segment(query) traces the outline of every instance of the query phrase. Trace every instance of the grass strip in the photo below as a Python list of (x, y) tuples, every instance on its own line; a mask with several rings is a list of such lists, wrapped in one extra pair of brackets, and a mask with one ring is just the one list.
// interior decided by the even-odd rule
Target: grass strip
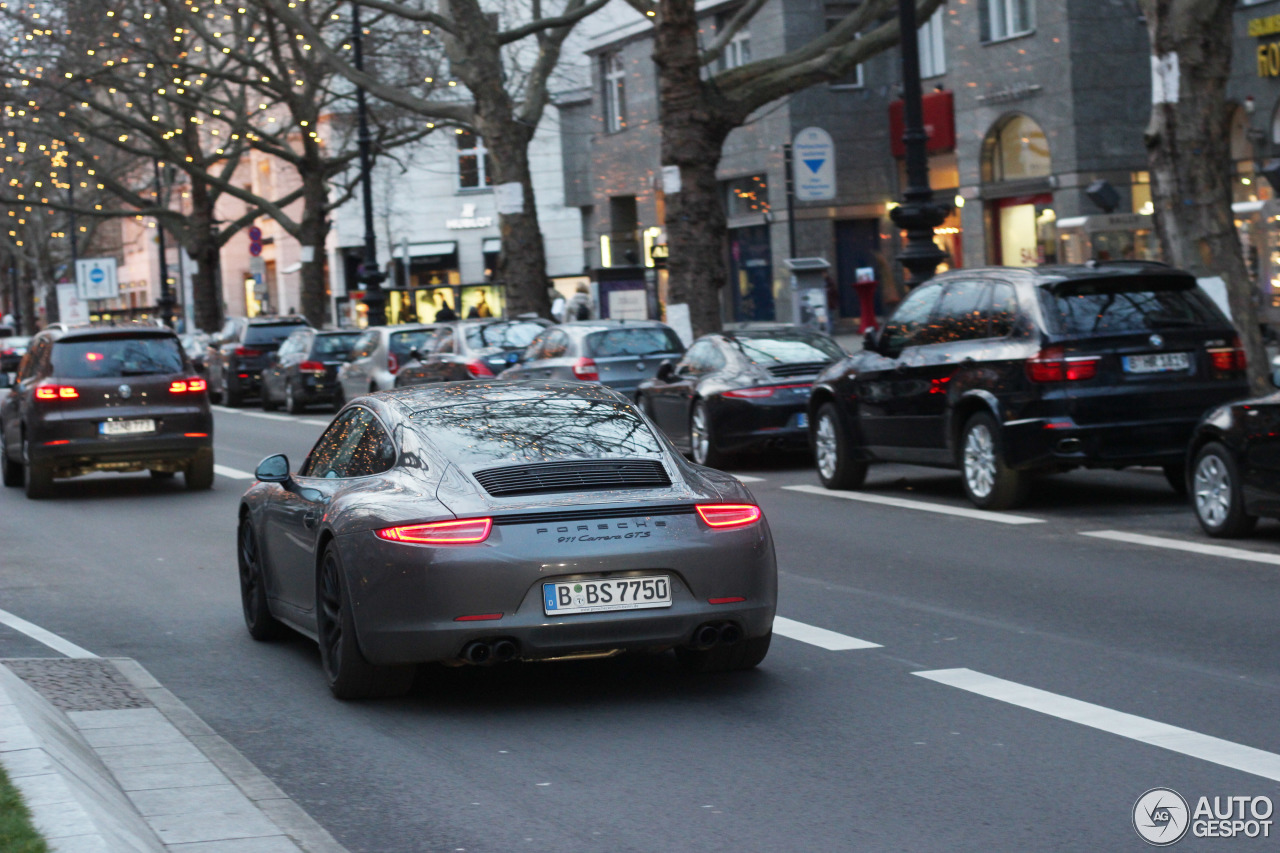
[(32, 825), (30, 814), (18, 791), (10, 781), (2, 766), (0, 766), (0, 853), (49, 853), (49, 847)]

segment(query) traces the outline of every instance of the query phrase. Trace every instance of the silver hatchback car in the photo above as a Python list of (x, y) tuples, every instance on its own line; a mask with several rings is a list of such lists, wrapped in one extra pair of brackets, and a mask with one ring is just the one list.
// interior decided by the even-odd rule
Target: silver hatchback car
[(564, 324), (547, 330), (530, 344), (519, 363), (503, 372), (502, 379), (514, 379), (597, 381), (634, 400), (640, 383), (655, 376), (662, 361), (681, 358), (685, 348), (673, 329), (657, 321), (597, 320)]
[(429, 324), (405, 324), (393, 326), (379, 326), (366, 329), (352, 346), (350, 360), (340, 368), (338, 374), (337, 405), (361, 395), (394, 388), (396, 375), (401, 365), (408, 361), (410, 352), (416, 349), (424, 351), (429, 349), (441, 327)]

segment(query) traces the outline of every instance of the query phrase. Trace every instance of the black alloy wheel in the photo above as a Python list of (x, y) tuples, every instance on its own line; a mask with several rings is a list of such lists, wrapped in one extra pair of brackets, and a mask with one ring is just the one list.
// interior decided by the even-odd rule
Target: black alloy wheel
[(23, 485), (24, 478), (23, 465), (20, 461), (15, 461), (10, 458), (7, 445), (4, 438), (3, 427), (0, 424), (0, 468), (3, 474), (3, 484), (7, 487), (19, 487)]
[(677, 659), (681, 667), (686, 671), (694, 673), (717, 673), (748, 670), (756, 667), (762, 662), (768, 653), (771, 642), (772, 632), (759, 637), (750, 638), (731, 644), (721, 644), (708, 649), (676, 648)]
[(33, 500), (44, 499), (50, 497), (53, 491), (53, 473), (52, 466), (47, 463), (36, 463), (31, 460), (29, 449), (29, 441), (24, 437), (23, 443), (24, 471), (24, 478), (23, 482), (26, 498)]
[(835, 404), (828, 401), (820, 407), (813, 427), (812, 440), (817, 470), (822, 484), (829, 489), (858, 489), (865, 481), (869, 467), (866, 461), (853, 458), (847, 434), (843, 427), (840, 414)]
[(190, 491), (200, 491), (212, 489), (215, 476), (213, 451), (210, 447), (199, 450), (194, 458), (189, 461), (184, 471), (184, 481), (186, 489)]
[(691, 454), (694, 461), (698, 464), (718, 468), (723, 466), (727, 461), (727, 456), (715, 448), (715, 440), (712, 430), (710, 416), (704, 401), (695, 401), (690, 419), (689, 433)]
[(323, 554), (317, 581), (317, 623), (322, 667), (332, 694), (340, 700), (401, 696), (411, 688), (414, 676), (414, 666), (379, 666), (369, 663), (360, 652), (340, 558), (335, 547), (331, 542)]
[(1025, 500), (1031, 479), (1026, 473), (1008, 467), (1003, 457), (1002, 438), (999, 425), (991, 415), (985, 412), (980, 412), (970, 417), (962, 429), (958, 451), (964, 489), (971, 502), (981, 509), (1000, 510), (1015, 507)]
[(268, 603), (260, 552), (251, 521), (247, 515), (242, 518), (238, 534), (238, 559), (242, 607), (246, 626), (251, 637), (259, 641), (270, 641), (280, 636), (283, 627), (271, 614)]
[(1190, 502), (1202, 529), (1210, 536), (1217, 538), (1232, 538), (1242, 536), (1252, 531), (1259, 518), (1246, 512), (1238, 468), (1230, 451), (1219, 442), (1209, 442), (1198, 452), (1193, 463)]

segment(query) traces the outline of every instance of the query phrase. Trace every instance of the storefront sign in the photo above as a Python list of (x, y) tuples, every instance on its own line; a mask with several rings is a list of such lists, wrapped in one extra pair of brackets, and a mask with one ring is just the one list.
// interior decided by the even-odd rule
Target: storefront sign
[(1280, 34), (1280, 14), (1257, 18), (1250, 20), (1248, 24), (1248, 35), (1252, 37), (1256, 37), (1260, 38), (1272, 35)]
[(487, 216), (476, 217), (476, 204), (463, 204), (460, 217), (446, 220), (446, 227), (451, 230), (486, 228), (493, 226), (493, 217)]
[[(948, 152), (955, 149), (954, 97), (952, 91), (942, 91), (924, 95), (922, 99), (923, 119), (926, 132), (928, 136), (926, 147), (928, 153)], [(889, 110), (891, 151), (894, 157), (901, 158), (905, 156), (905, 145), (903, 138), (905, 124), (904, 117), (904, 104), (902, 100), (890, 102)]]
[(1259, 45), (1257, 49), (1257, 76), (1262, 77), (1275, 77), (1280, 76), (1280, 42)]

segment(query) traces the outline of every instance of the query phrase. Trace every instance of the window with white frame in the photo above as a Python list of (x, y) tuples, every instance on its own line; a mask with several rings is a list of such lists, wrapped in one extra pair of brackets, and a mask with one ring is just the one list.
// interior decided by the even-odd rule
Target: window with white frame
[(1034, 28), (1034, 0), (981, 0), (982, 26), (983, 40), (994, 41), (1013, 37), (1031, 32)]
[(605, 124), (608, 132), (618, 132), (626, 128), (625, 77), (626, 73), (620, 53), (611, 53), (602, 57), (602, 75), (604, 91)]
[[(718, 69), (722, 71), (743, 66), (751, 61), (751, 43), (748, 25), (744, 24), (732, 37), (726, 46), (718, 61)], [(723, 31), (732, 19), (734, 14), (723, 14), (718, 17), (716, 24), (717, 33)]]
[(918, 38), (920, 73), (923, 79), (939, 76), (946, 72), (944, 45), (944, 9), (940, 8), (918, 29)]
[(460, 131), (456, 136), (459, 174), (458, 185), (459, 189), (478, 189), (492, 186), (491, 165), (487, 149), (479, 136), (470, 131)]
[[(825, 28), (828, 32), (835, 27), (856, 8), (856, 4), (843, 5), (826, 5), (825, 10)], [(860, 88), (864, 87), (863, 66), (860, 64), (842, 78), (831, 83), (830, 87), (834, 89), (849, 89)], [(851, 38), (856, 39), (861, 34), (854, 34)]]

